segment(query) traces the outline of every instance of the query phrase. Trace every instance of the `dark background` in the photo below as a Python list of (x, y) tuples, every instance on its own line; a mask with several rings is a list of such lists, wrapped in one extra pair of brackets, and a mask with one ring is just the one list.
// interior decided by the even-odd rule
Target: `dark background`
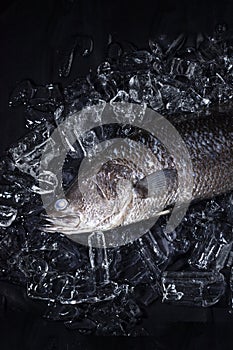
[[(232, 29), (233, 9), (233, 2), (225, 0), (219, 1), (190, 1), (146, 0), (142, 1), (122, 0), (109, 1), (103, 0), (15, 0), (0, 2), (0, 114), (1, 118), (0, 139), (0, 153), (26, 133), (25, 122), (25, 111), (22, 107), (9, 108), (8, 104), (10, 93), (21, 80), (29, 79), (37, 85), (52, 83), (59, 83), (65, 86), (78, 76), (85, 76), (90, 68), (94, 70), (105, 58), (109, 32), (120, 42), (132, 42), (141, 49), (147, 47), (148, 38), (165, 33), (171, 41), (181, 32), (186, 32), (191, 43), (197, 32), (212, 33), (217, 23), (227, 22), (229, 29)], [(89, 337), (79, 335), (77, 331), (69, 331), (62, 324), (43, 320), (36, 313), (30, 312), (15, 289), (11, 287), (7, 290), (0, 286), (1, 301), (0, 324), (0, 350), (23, 349), (47, 350), (92, 349), (104, 348), (121, 349), (130, 347), (138, 349), (233, 349), (233, 318), (226, 309), (220, 307), (204, 309), (173, 307), (156, 302), (148, 308), (144, 324), (151, 336), (133, 339)], [(94, 52), (88, 57), (76, 56), (69, 76), (65, 78), (59, 77), (55, 62), (56, 50), (64, 45), (69, 38), (78, 34), (90, 35), (94, 42)]]

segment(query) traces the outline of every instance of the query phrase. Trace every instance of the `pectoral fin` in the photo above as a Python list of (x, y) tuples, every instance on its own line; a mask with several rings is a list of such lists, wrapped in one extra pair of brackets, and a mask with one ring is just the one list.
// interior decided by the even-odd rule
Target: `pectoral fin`
[(163, 169), (165, 170), (160, 170), (150, 174), (146, 176), (137, 182), (134, 187), (137, 193), (143, 198), (157, 196), (167, 191), (175, 185), (177, 178), (177, 171), (174, 169)]

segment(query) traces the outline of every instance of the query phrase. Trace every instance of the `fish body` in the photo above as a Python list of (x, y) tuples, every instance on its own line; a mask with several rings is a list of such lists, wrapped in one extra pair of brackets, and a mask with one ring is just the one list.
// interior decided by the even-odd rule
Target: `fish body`
[[(186, 115), (169, 120), (176, 129), (184, 142), (190, 157), (192, 169), (186, 169), (186, 164), (181, 155), (177, 157), (169, 153), (165, 146), (157, 139), (150, 137), (150, 150), (146, 149), (142, 150), (137, 148), (138, 143), (133, 138), (129, 140), (126, 147), (123, 140), (121, 147), (115, 150), (115, 158), (110, 158), (101, 167), (96, 174), (91, 168), (83, 177), (82, 184), (86, 190), (80, 193), (80, 181), (75, 181), (66, 194), (66, 200), (64, 208), (52, 211), (47, 229), (50, 233), (56, 231), (68, 234), (76, 234), (85, 232), (104, 231), (114, 228), (149, 219), (157, 215), (176, 203), (177, 197), (184, 193), (183, 199), (185, 202), (185, 186), (180, 188), (178, 182), (178, 172), (183, 171), (184, 177), (192, 179), (191, 201), (206, 199), (233, 190), (233, 119), (230, 113), (215, 112), (208, 116), (192, 115)], [(175, 147), (176, 139), (172, 141)]]

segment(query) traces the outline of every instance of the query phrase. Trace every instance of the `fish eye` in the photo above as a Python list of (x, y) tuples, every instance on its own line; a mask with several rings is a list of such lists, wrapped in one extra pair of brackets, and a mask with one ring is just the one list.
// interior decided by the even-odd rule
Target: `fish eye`
[(59, 199), (55, 202), (54, 207), (57, 211), (61, 211), (65, 209), (68, 205), (68, 201), (64, 198), (60, 198), (62, 199)]

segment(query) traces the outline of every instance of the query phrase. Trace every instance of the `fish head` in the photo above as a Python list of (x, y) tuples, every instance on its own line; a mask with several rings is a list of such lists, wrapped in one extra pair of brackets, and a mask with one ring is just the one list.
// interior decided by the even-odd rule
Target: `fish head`
[(114, 188), (114, 196), (112, 193), (108, 196), (103, 190), (93, 182), (91, 186), (80, 196), (80, 192), (77, 196), (78, 189), (74, 185), (69, 192), (66, 198), (57, 198), (52, 207), (46, 215), (46, 223), (45, 227), (48, 232), (58, 232), (70, 235), (88, 232), (93, 232), (99, 230), (105, 231), (121, 225), (132, 200), (133, 192), (133, 185), (129, 180), (121, 179)]

